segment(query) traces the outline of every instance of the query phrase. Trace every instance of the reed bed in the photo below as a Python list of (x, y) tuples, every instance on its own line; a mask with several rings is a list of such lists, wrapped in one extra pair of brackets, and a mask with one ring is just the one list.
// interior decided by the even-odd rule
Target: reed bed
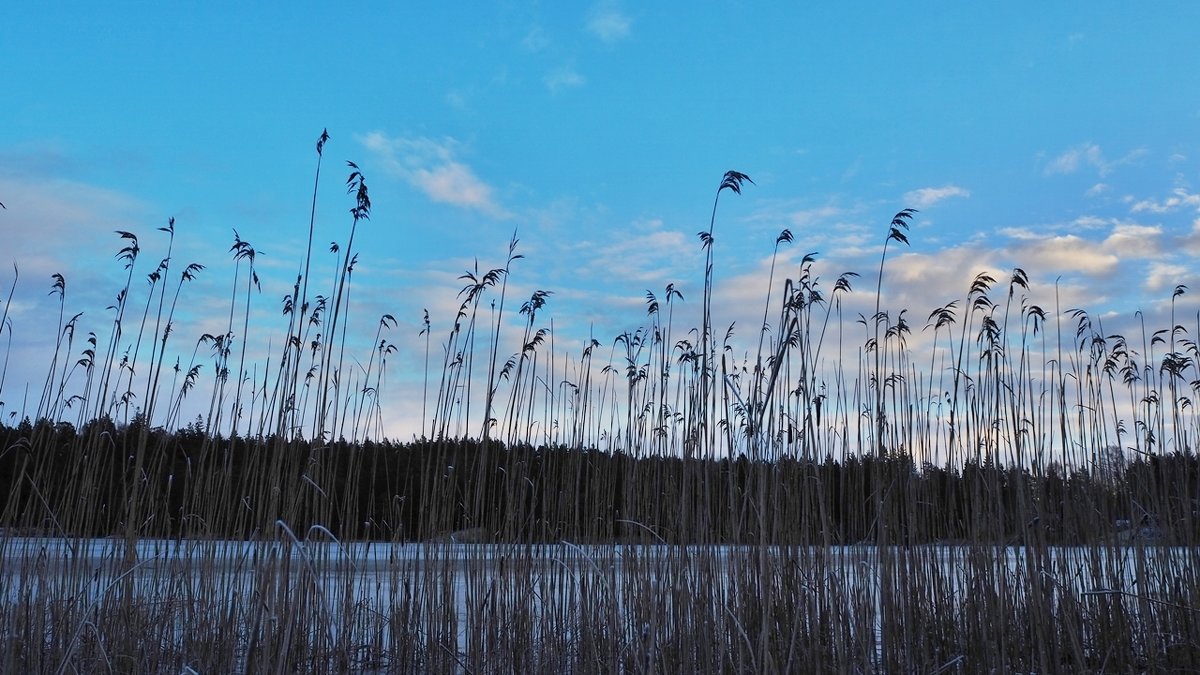
[[(165, 256), (147, 267), (139, 236), (119, 231), (117, 259), (128, 271), (108, 324), (84, 332), (59, 275), (51, 286), (60, 308), (50, 361), (35, 413), (0, 425), (0, 672), (517, 672), (574, 673), (761, 672), (1188, 672), (1200, 666), (1200, 465), (1195, 454), (1196, 327), (1183, 320), (1186, 287), (1174, 289), (1169, 325), (1132, 338), (1107, 334), (1086, 310), (1034, 305), (1021, 268), (1002, 281), (986, 273), (929, 314), (919, 341), (905, 311), (886, 307), (887, 255), (907, 242), (913, 210), (900, 210), (884, 229), (876, 279), (845, 273), (826, 286), (811, 255), (772, 274), (763, 296), (763, 324), (742, 344), (714, 312), (719, 205), (753, 184), (745, 174), (729, 171), (718, 184), (709, 227), (698, 235), (705, 259), (699, 326), (684, 328), (680, 287), (647, 293), (647, 312), (607, 345), (591, 339), (572, 353), (550, 327), (551, 291), (512, 299), (508, 282), (524, 263), (516, 237), (499, 267), (466, 271), (457, 315), (441, 338), (427, 313), (421, 331), (429, 374), (421, 392), (385, 392), (394, 316), (380, 316), (365, 354), (350, 329), (356, 230), (369, 225), (372, 205), (362, 169), (349, 163), (350, 218), (332, 273), (321, 279), (311, 256), (323, 154), (329, 136), (319, 138), (308, 249), (286, 298), (275, 353), (255, 363), (247, 341), (259, 281), (255, 248), (235, 234), (227, 331), (178, 341), (175, 312), (203, 265), (174, 262), (174, 221), (164, 228)], [(382, 437), (388, 393), (425, 401), (421, 434), (404, 443)], [(873, 285), (873, 315), (844, 316), (849, 296)], [(10, 288), (0, 331), (12, 334)], [(774, 242), (775, 254), (794, 239), (785, 229)]]

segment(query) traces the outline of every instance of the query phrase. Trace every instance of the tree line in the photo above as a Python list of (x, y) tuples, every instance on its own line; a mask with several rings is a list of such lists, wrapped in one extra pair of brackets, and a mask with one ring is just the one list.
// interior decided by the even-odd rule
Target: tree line
[(1200, 462), (1191, 450), (1126, 458), (1113, 447), (1086, 466), (1047, 462), (1022, 467), (997, 465), (982, 458), (947, 467), (924, 463), (904, 452), (757, 461), (745, 457), (691, 458), (505, 443), (495, 440), (341, 441), (323, 444), (271, 436), (257, 439), (213, 437), (196, 424), (172, 433), (141, 424), (117, 425), (104, 417), (77, 429), (68, 423), (39, 422), (0, 427), (0, 522), (8, 533), (79, 537), (126, 536), (185, 539), (241, 539), (261, 537), (285, 525), (294, 532), (326, 531), (341, 540), (523, 542), (823, 545), (964, 543), (1073, 545), (1114, 540), (1194, 541), (1200, 521)]

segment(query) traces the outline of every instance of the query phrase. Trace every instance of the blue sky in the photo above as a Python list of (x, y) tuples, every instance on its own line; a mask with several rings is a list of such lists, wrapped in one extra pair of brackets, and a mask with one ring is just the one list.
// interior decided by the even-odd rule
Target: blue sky
[[(47, 294), (55, 271), (68, 278), (67, 311), (99, 334), (112, 318), (104, 311), (123, 280), (115, 229), (138, 233), (148, 260), (165, 255), (165, 237), (155, 229), (176, 218), (176, 263), (199, 262), (208, 267), (187, 290), (179, 351), (228, 313), (233, 230), (258, 249), (262, 287), (249, 344), (281, 326), (278, 309), (304, 255), (318, 134), (329, 129), (317, 213), (318, 250), (347, 237), (352, 199), (343, 193), (347, 159), (360, 165), (375, 208), (356, 238), (354, 329), (370, 338), (381, 313), (397, 317), (388, 430), (404, 437), (420, 410), (410, 391), (420, 383), (422, 309), (429, 309), (437, 338), (450, 328), (464, 269), (499, 266), (514, 230), (523, 254), (511, 277), (514, 298), (547, 289), (561, 349), (577, 345), (590, 331), (603, 342), (644, 322), (644, 293), (673, 283), (685, 292), (684, 318), (698, 310), (704, 261), (695, 233), (707, 228), (714, 192), (724, 172), (733, 168), (754, 178), (741, 196), (724, 194), (716, 226), (719, 324), (761, 316), (767, 263), (777, 234), (788, 227), (796, 239), (783, 250), (785, 266), (816, 250), (824, 279), (852, 269), (870, 289), (888, 221), (900, 208), (917, 207), (908, 248), (896, 249), (885, 282), (885, 304), (921, 316), (964, 293), (976, 272), (1025, 268), (1040, 302), (1051, 307), (1056, 281), (1062, 306), (1086, 308), (1120, 326), (1135, 314), (1161, 312), (1177, 283), (1199, 289), (1194, 260), (1200, 245), (1200, 55), (1194, 44), (1200, 6), (1192, 3), (1003, 3), (981, 8), (960, 3), (808, 3), (592, 3), (476, 3), (469, 7), (366, 2), (351, 6), (292, 3), (285, 9), (236, 3), (28, 3), (6, 10), (0, 33), (5, 103), (0, 109), (1, 290), (12, 287), (11, 259), (21, 270), (12, 305), (4, 415), (41, 390), (58, 304)], [(332, 275), (333, 257), (323, 252), (321, 276)], [(1179, 307), (1195, 313), (1190, 294)]]

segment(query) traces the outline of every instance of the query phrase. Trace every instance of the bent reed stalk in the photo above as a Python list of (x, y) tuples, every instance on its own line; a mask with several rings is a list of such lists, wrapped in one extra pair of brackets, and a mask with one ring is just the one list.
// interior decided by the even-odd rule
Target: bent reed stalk
[[(906, 314), (885, 304), (887, 243), (907, 244), (908, 209), (893, 217), (881, 256), (871, 316), (846, 321), (857, 273), (845, 272), (826, 290), (809, 253), (775, 282), (778, 247), (794, 240), (787, 229), (775, 240), (762, 324), (744, 349), (714, 309), (713, 217), (705, 233), (701, 326), (680, 329), (681, 285), (647, 293), (646, 323), (615, 336), (604, 364), (602, 340), (590, 336), (573, 355), (550, 323), (551, 291), (535, 290), (513, 318), (505, 299), (519, 253), (515, 234), (502, 267), (467, 270), (459, 309), (441, 343), (441, 372), (424, 381), (422, 436), (405, 443), (382, 438), (389, 331), (402, 323), (387, 313), (377, 322), (361, 374), (345, 371), (355, 348), (349, 306), (355, 229), (367, 222), (371, 206), (361, 170), (351, 162), (352, 222), (327, 295), (309, 296), (316, 194), (328, 133), (321, 133), (308, 242), (273, 355), (256, 364), (247, 341), (257, 252), (236, 234), (227, 333), (201, 336), (169, 366), (176, 309), (201, 265), (188, 265), (166, 303), (175, 223), (168, 226), (167, 255), (149, 275), (140, 323), (125, 325), (141, 246), (133, 233), (118, 232), (126, 273), (109, 328), (89, 335), (77, 379), (69, 366), (80, 317), (67, 321), (66, 280), (54, 277), (59, 319), (37, 416), (19, 421), (10, 406), (0, 430), (0, 642), (2, 672), (1005, 672), (1170, 671), (1200, 664), (1200, 468), (1195, 453), (1198, 325), (1175, 324), (1182, 285), (1171, 298), (1171, 325), (1130, 338), (1108, 334), (1086, 310), (1034, 305), (1025, 270), (1016, 269), (1003, 287), (987, 272), (930, 314), (920, 340)], [(180, 428), (181, 405), (201, 384), (212, 387), (206, 415)], [(729, 171), (716, 190), (739, 194), (750, 177)], [(421, 320), (427, 374), (433, 322)], [(11, 288), (0, 326), (12, 336)], [(212, 350), (212, 364), (196, 361), (202, 344)]]

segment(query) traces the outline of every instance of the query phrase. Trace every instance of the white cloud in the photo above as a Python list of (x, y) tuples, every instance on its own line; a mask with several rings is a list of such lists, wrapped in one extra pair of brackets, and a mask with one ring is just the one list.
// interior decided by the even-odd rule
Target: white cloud
[(1085, 196), (1092, 197), (1096, 197), (1109, 191), (1110, 186), (1101, 182), (1094, 185), (1085, 192)]
[(942, 249), (932, 254), (906, 252), (889, 260), (885, 274), (885, 284), (895, 284), (900, 305), (923, 311), (965, 292), (977, 274), (987, 272), (998, 279), (1004, 277), (1000, 272), (1001, 266), (993, 261), (995, 253), (969, 245)]
[[(1070, 228), (1050, 227), (1050, 232), (1068, 230), (1062, 234), (1053, 234), (1024, 227), (1000, 228), (1000, 233), (1012, 240), (1012, 247), (1007, 247), (1003, 257), (1011, 259), (1023, 268), (1041, 270), (1048, 274), (1079, 273), (1095, 277), (1119, 273), (1123, 264), (1138, 259), (1160, 259), (1169, 254), (1169, 246), (1163, 239), (1163, 227), (1107, 220), (1085, 215), (1070, 223)], [(1093, 234), (1085, 237), (1070, 232), (1098, 229), (1102, 224), (1112, 227), (1101, 240)]]
[(653, 219), (632, 224), (632, 232), (601, 244), (597, 242), (579, 242), (575, 253), (588, 262), (579, 269), (584, 273), (600, 279), (619, 279), (623, 282), (657, 285), (661, 282), (674, 281), (673, 275), (678, 272), (684, 260), (695, 256), (695, 247), (683, 232), (663, 228), (660, 220)]
[(1092, 215), (1083, 215), (1074, 219), (1070, 224), (1076, 229), (1095, 229), (1107, 225), (1111, 221)]
[(790, 228), (805, 229), (811, 228), (822, 229), (833, 219), (840, 218), (850, 210), (831, 201), (822, 205), (812, 206), (798, 200), (766, 198), (756, 202), (754, 213), (744, 218), (744, 222), (766, 227), (768, 231), (783, 225)]
[(1099, 244), (1074, 235), (1065, 235), (1027, 241), (1016, 249), (1013, 254), (1015, 259), (1021, 261), (1021, 266), (1027, 269), (1078, 272), (1094, 276), (1109, 274), (1117, 269), (1119, 261), (1118, 256), (1109, 252)]
[(1181, 248), (1194, 256), (1200, 254), (1200, 218), (1198, 218), (1192, 223), (1192, 228), (1190, 233), (1181, 239)]
[(948, 185), (940, 187), (927, 187), (905, 193), (903, 197), (906, 204), (910, 204), (917, 208), (927, 208), (943, 200), (955, 197), (969, 197), (971, 193), (967, 190), (955, 185)]
[(1156, 292), (1168, 287), (1172, 288), (1179, 283), (1181, 279), (1187, 277), (1190, 271), (1187, 267), (1176, 264), (1161, 262), (1155, 262), (1150, 265), (1144, 286), (1147, 291)]
[(422, 192), (433, 201), (474, 210), (498, 218), (508, 218), (511, 214), (498, 203), (492, 187), (477, 176), (470, 167), (456, 158), (458, 142), (449, 138), (439, 141), (423, 137), (390, 137), (380, 132), (372, 132), (360, 139), (364, 146), (378, 156), (388, 170)]
[(793, 212), (789, 215), (789, 219), (792, 225), (798, 227), (813, 225), (842, 215), (844, 210), (835, 206), (828, 205), (811, 209), (806, 209)]
[(544, 82), (547, 87), (553, 94), (564, 88), (573, 87), (579, 87), (586, 83), (586, 79), (572, 67), (568, 66), (564, 66), (555, 69), (546, 75)]
[(1162, 253), (1159, 245), (1162, 228), (1158, 226), (1146, 226), (1130, 224), (1117, 224), (1110, 235), (1103, 243), (1104, 247), (1122, 256), (1139, 257), (1153, 257)]
[[(19, 262), (21, 279), (37, 279), (39, 284), (53, 272), (62, 272), (69, 277), (90, 274), (96, 271), (80, 261), (99, 247), (113, 246), (113, 254), (119, 248), (114, 230), (137, 231), (154, 217), (148, 204), (123, 193), (83, 183), (60, 179), (44, 179), (30, 180), (0, 176), (0, 190), (6, 210), (0, 211), (0, 229), (6, 233), (5, 243), (6, 253)], [(0, 280), (10, 269), (8, 255), (0, 259)]]
[(1172, 196), (1160, 202), (1153, 200), (1142, 200), (1132, 204), (1131, 213), (1147, 212), (1158, 214), (1172, 212), (1184, 208), (1193, 208), (1200, 209), (1200, 194), (1192, 194), (1183, 188), (1177, 188), (1172, 192)]
[(605, 2), (594, 7), (590, 13), (586, 24), (587, 30), (601, 40), (607, 43), (614, 43), (629, 36), (632, 21), (611, 3)]
[(1104, 168), (1106, 164), (1099, 146), (1093, 143), (1086, 143), (1069, 150), (1048, 162), (1044, 170), (1047, 175), (1056, 174), (1073, 174), (1083, 166), (1090, 165), (1100, 169), (1102, 176), (1106, 172)]
[(1075, 233), (1108, 228), (1114, 224), (1114, 220), (1091, 215), (1082, 215), (1068, 222), (1039, 225), (1035, 227), (1027, 226), (1009, 226), (997, 228), (997, 232), (1002, 235), (1017, 240), (1040, 240), (1059, 233)]
[(1033, 240), (1040, 236), (1028, 227), (1002, 227), (998, 229), (998, 233), (1004, 236), (1019, 240)]
[(1081, 144), (1066, 151), (1048, 162), (1043, 169), (1045, 175), (1064, 174), (1072, 174), (1083, 168), (1088, 167), (1095, 169), (1100, 177), (1104, 177), (1108, 175), (1119, 166), (1133, 162), (1147, 154), (1145, 149), (1136, 149), (1116, 160), (1110, 160), (1105, 157), (1099, 145), (1090, 142)]

